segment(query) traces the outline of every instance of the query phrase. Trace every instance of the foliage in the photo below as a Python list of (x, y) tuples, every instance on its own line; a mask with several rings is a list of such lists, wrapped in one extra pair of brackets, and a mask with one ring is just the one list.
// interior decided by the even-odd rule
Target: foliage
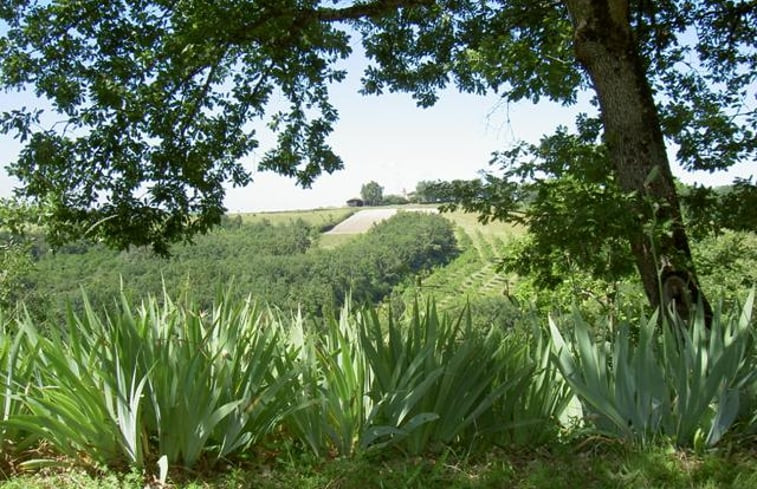
[[(412, 454), (502, 446), (556, 445), (562, 433), (575, 434), (566, 420), (573, 395), (583, 402), (585, 430), (649, 443), (669, 436), (676, 444), (699, 447), (720, 442), (726, 433), (753, 433), (754, 411), (739, 411), (739, 404), (757, 384), (751, 302), (727, 316), (717, 311), (711, 332), (705, 331), (701, 317), (690, 331), (677, 324), (656, 336), (656, 317), (642, 323), (637, 337), (621, 324), (609, 345), (591, 339), (588, 326), (578, 317), (551, 322), (551, 339), (538, 316), (524, 314), (516, 326), (505, 330), (474, 323), (467, 312), (454, 319), (438, 315), (432, 302), (423, 310), (417, 307), (398, 320), (367, 310), (322, 318), (296, 316), (290, 319), (227, 292), (208, 308), (186, 299), (147, 299), (137, 308), (125, 296), (108, 314), (96, 313), (86, 301), (81, 315), (70, 310), (60, 327), (41, 330), (31, 317), (0, 318), (0, 398), (3, 408), (0, 437), (5, 453), (21, 458), (38, 444), (48, 447), (50, 457), (62, 455), (81, 464), (146, 467), (164, 455), (170, 466), (211, 466), (221, 460), (241, 460), (274, 443), (299, 453), (303, 448), (321, 457), (331, 454), (357, 456), (401, 451)], [(577, 329), (567, 342), (554, 325), (563, 321)], [(36, 458), (21, 463), (29, 469), (52, 462)]]
[(705, 237), (697, 242), (692, 250), (697, 264), (703, 272), (701, 278), (704, 285), (718, 295), (733, 295), (746, 296), (746, 292), (757, 283), (757, 234), (751, 232), (724, 230), (718, 234)]
[(632, 341), (629, 324), (621, 324), (609, 345), (602, 340), (592, 341), (587, 325), (577, 314), (571, 322), (575, 329), (572, 341), (566, 343), (554, 322), (550, 321), (555, 359), (564, 377), (584, 405), (592, 424), (605, 433), (646, 443), (661, 437), (670, 437), (678, 446), (711, 446), (718, 442), (729, 429), (739, 413), (739, 397), (755, 379), (753, 323), (751, 319), (753, 292), (742, 309), (736, 309), (730, 316), (722, 316), (718, 310), (710, 330), (706, 329), (701, 308), (691, 327), (687, 328), (680, 319), (671, 323), (664, 321), (662, 335), (657, 335), (655, 330), (660, 327), (656, 314), (640, 324), (638, 342)]
[[(505, 223), (489, 223), (483, 226), (473, 214), (458, 213), (446, 213), (445, 217), (456, 225), (456, 235), (460, 254), (449, 264), (418, 275), (412, 283), (407, 282), (395, 288), (390, 298), (391, 307), (395, 314), (400, 314), (420, 296), (433, 295), (440, 311), (456, 315), (467, 307), (475, 325), (494, 326), (504, 330), (515, 325), (528, 313), (528, 307), (521, 307), (513, 301), (516, 281), (514, 275), (497, 271), (497, 264), (507, 243), (523, 231)], [(528, 304), (531, 299), (525, 299), (523, 303)]]
[(372, 427), (368, 439), (400, 446), (412, 454), (419, 454), (437, 446), (453, 444), (470, 445), (481, 434), (482, 428), (477, 421), (491, 412), (494, 405), (499, 402), (510, 407), (521, 402), (521, 394), (527, 387), (534, 365), (529, 357), (525, 362), (517, 354), (520, 344), (500, 335), (494, 330), (473, 329), (470, 316), (463, 314), (455, 321), (437, 317), (433, 304), (420, 316), (417, 305), (409, 316), (409, 324), (398, 327), (390, 321), (385, 334), (375, 315), (362, 325), (361, 339), (374, 375), (372, 397), (376, 405), (373, 413), (379, 426)]
[(18, 237), (0, 234), (0, 306), (7, 308), (18, 300), (19, 291), (23, 286), (23, 278), (29, 271), (32, 266), (32, 260), (29, 253), (29, 244), (21, 240)]
[[(754, 115), (748, 101), (755, 74), (754, 9), (746, 2), (676, 2), (559, 2), (551, 4), (506, 2), (482, 5), (467, 21), (455, 23), (441, 7), (437, 17), (407, 15), (382, 19), (378, 27), (367, 23), (369, 53), (376, 56), (378, 67), (370, 70), (369, 91), (379, 93), (386, 89), (410, 90), (423, 105), (435, 102), (437, 87), (452, 83), (471, 91), (502, 87), (507, 100), (550, 98), (566, 103), (574, 102), (578, 88), (591, 84), (601, 116), (579, 114), (573, 134), (563, 127), (534, 145), (520, 144), (494, 157), (494, 162), (505, 167), (473, 182), (452, 183), (452, 197), (466, 209), (482, 213), (482, 219), (505, 219), (527, 223), (533, 237), (534, 266), (548, 275), (557, 250), (565, 251), (585, 269), (595, 267), (612, 281), (631, 270), (630, 250), (634, 255), (648, 299), (655, 305), (658, 301), (656, 273), (660, 266), (650, 249), (675, 264), (676, 270), (695, 278), (674, 184), (665, 153), (663, 136), (678, 145), (678, 161), (688, 169), (722, 170), (737, 161), (750, 161), (755, 150)], [(747, 211), (754, 189), (744, 185), (745, 192), (733, 195)], [(627, 114), (639, 111), (638, 126), (625, 126), (618, 121), (631, 121)], [(492, 32), (508, 34), (492, 40)], [(613, 73), (627, 75), (612, 80)], [(714, 17), (730, 20), (713, 23)], [(641, 93), (637, 104), (630, 100)], [(597, 52), (608, 56), (599, 61)], [(622, 85), (635, 78), (633, 86)], [(528, 210), (522, 206), (533, 199)], [(620, 49), (621, 39), (629, 43)], [(752, 73), (744, 78), (742, 69)], [(624, 5), (619, 13), (613, 7)]]
[[(509, 288), (509, 294), (522, 304), (534, 304), (542, 314), (567, 311), (576, 306), (584, 317), (592, 321), (607, 315), (613, 324), (620, 320), (637, 321), (640, 313), (639, 307), (644, 301), (643, 292), (637, 279), (630, 274), (613, 277), (601, 272), (601, 268), (594, 265), (586, 266), (573, 260), (571, 256), (558, 249), (551, 250), (546, 256), (535, 253), (531, 233), (510, 239), (502, 249), (499, 262), (501, 274), (518, 274)], [(702, 286), (716, 297), (722, 297), (728, 307), (733, 306), (737, 300), (744, 299), (757, 281), (753, 271), (757, 268), (757, 242), (753, 233), (722, 230), (719, 234), (706, 236), (692, 242), (692, 252)], [(607, 255), (599, 254), (598, 259), (604, 259)]]
[(294, 411), (287, 422), (290, 429), (315, 454), (322, 455), (331, 451), (344, 455), (395, 447), (416, 455), (444, 445), (472, 445), (482, 439), (532, 444), (555, 438), (557, 419), (565, 408), (569, 397), (566, 385), (555, 377), (556, 369), (549, 364), (549, 344), (541, 339), (533, 350), (527, 345), (532, 337), (504, 334), (497, 328), (473, 327), (470, 314), (463, 314), (455, 320), (437, 316), (435, 306), (431, 305), (422, 313), (416, 307), (402, 320), (382, 322), (377, 314), (367, 312), (352, 318), (343, 313), (338, 321), (330, 320), (324, 329), (308, 331), (299, 320), (293, 332), (294, 341), (300, 352), (300, 359), (307, 367), (294, 395), (307, 408)]
[(449, 222), (439, 216), (420, 213), (400, 213), (364, 235), (359, 236), (335, 250), (317, 249), (317, 230), (301, 221), (278, 225), (265, 221), (252, 223), (232, 222), (213, 233), (198, 238), (193, 246), (176, 246), (170, 259), (158, 258), (145, 248), (120, 253), (101, 246), (90, 246), (84, 243), (69, 244), (52, 254), (44, 242), (38, 243), (35, 253), (42, 256), (34, 272), (24, 277), (28, 284), (26, 304), (39, 318), (61, 310), (65, 301), (71, 301), (79, 311), (81, 307), (80, 287), (85, 287), (95, 308), (109, 307), (121, 291), (131, 299), (137, 300), (145, 293), (160, 294), (164, 286), (171, 290), (189, 290), (202, 306), (209, 306), (221, 286), (234, 281), (233, 294), (239, 300), (252, 290), (262, 300), (286, 310), (301, 308), (311, 314), (326, 315), (330, 311), (338, 311), (350, 292), (357, 303), (377, 303), (390, 293), (393, 287), (417, 273), (449, 262), (457, 253), (455, 238)]
[(94, 313), (87, 303), (82, 317), (70, 311), (63, 331), (50, 330), (42, 336), (29, 317), (19, 321), (18, 357), (34, 365), (23, 370), (10, 369), (3, 375), (6, 388), (25, 405), (8, 416), (2, 425), (25, 435), (14, 442), (22, 448), (37, 439), (44, 440), (62, 454), (74, 459), (84, 452), (93, 464), (113, 465), (124, 460), (138, 467), (165, 455), (169, 463), (190, 466), (209, 451), (219, 458), (255, 442), (274, 427), (288, 400), (277, 394), (291, 377), (292, 364), (279, 338), (277, 323), (252, 307), (250, 303), (219, 301), (208, 314), (191, 303), (179, 306), (164, 297), (163, 306), (150, 297), (136, 312), (124, 299), (118, 312), (104, 318)]
[(732, 186), (720, 187), (715, 189), (703, 186), (685, 187), (681, 193), (682, 199), (692, 233), (696, 236), (702, 237), (718, 233), (724, 228), (739, 231), (739, 230), (757, 232), (757, 189), (757, 185), (753, 184), (750, 179), (739, 179)]
[[(86, 300), (83, 315), (69, 310), (64, 327), (40, 332), (29, 315), (11, 324), (3, 319), (0, 348), (3, 412), (0, 441), (19, 453), (40, 442), (73, 460), (86, 453), (85, 463), (107, 466), (131, 465), (141, 467), (164, 456), (170, 465), (195, 466), (198, 462), (242, 455), (282, 426), (320, 455), (334, 451), (345, 456), (394, 445), (416, 454), (441, 445), (471, 444), (482, 432), (477, 420), (487, 418), (500, 434), (520, 427), (504, 425), (497, 412), (520, 412), (525, 393), (531, 391), (531, 373), (546, 368), (544, 352), (535, 358), (525, 353), (520, 339), (472, 328), (469, 317), (455, 321), (438, 317), (432, 304), (422, 314), (417, 307), (402, 323), (382, 322), (375, 313), (344, 314), (307, 326), (300, 318), (289, 324), (277, 314), (257, 308), (251, 301), (233, 301), (226, 293), (208, 311), (185, 298), (178, 302), (148, 298), (136, 309), (122, 296), (119, 306), (106, 315), (95, 313)], [(534, 426), (557, 419), (564, 404), (529, 408), (542, 416), (528, 419)], [(539, 401), (546, 386), (549, 397), (561, 391), (562, 382), (538, 383), (528, 399)], [(33, 460), (24, 463), (29, 467), (45, 462)]]
[(29, 236), (30, 228), (38, 222), (40, 216), (38, 210), (12, 199), (0, 199), (0, 307), (9, 309), (14, 305), (21, 295), (20, 291), (24, 288), (24, 277), (32, 267), (31, 244)]
[(408, 199), (402, 195), (393, 194), (389, 194), (382, 197), (381, 204), (384, 205), (403, 205), (409, 203)]
[(445, 201), (445, 195), (441, 192), (437, 192), (439, 181), (430, 181), (424, 180), (418, 182), (412, 196), (413, 202), (422, 203), (439, 203)]
[[(118, 247), (152, 244), (157, 251), (166, 252), (168, 243), (201, 233), (221, 221), (224, 184), (246, 185), (251, 177), (239, 162), (259, 145), (253, 122), (265, 123), (277, 132), (277, 146), (265, 153), (258, 166), (295, 178), (307, 187), (319, 173), (337, 171), (343, 165), (325, 140), (338, 116), (328, 97), (328, 85), (346, 77), (337, 63), (351, 52), (347, 22), (357, 27), (371, 62), (363, 77), (364, 93), (408, 90), (423, 107), (434, 103), (439, 89), (451, 84), (466, 92), (502, 91), (508, 101), (549, 99), (571, 104), (595, 74), (577, 59), (574, 43), (583, 39), (574, 30), (587, 24), (570, 20), (589, 11), (581, 2), (534, 3), (517, 0), (498, 2), (402, 0), (351, 3), (337, 7), (319, 1), (147, 3), (134, 6), (118, 2), (105, 9), (92, 0), (74, 3), (4, 2), (0, 15), (9, 27), (0, 39), (0, 83), (8, 89), (30, 89), (50, 103), (60, 123), (48, 127), (40, 109), (20, 108), (3, 113), (0, 128), (27, 143), (11, 170), (23, 183), (23, 194), (47, 204), (55, 242), (86, 234)], [(643, 86), (654, 87), (660, 119), (652, 124), (679, 146), (678, 157), (687, 168), (715, 170), (754, 156), (754, 111), (742, 107), (755, 77), (754, 10), (749, 2), (711, 2), (631, 2), (620, 26), (629, 31)], [(615, 21), (608, 3), (596, 11)]]
[(366, 205), (380, 205), (383, 201), (383, 187), (374, 181), (370, 181), (362, 186), (360, 192), (362, 199)]
[[(90, 4), (16, 2), (3, 5), (0, 15), (10, 28), (0, 41), (2, 86), (21, 89), (38, 81), (36, 93), (50, 101), (56, 112), (66, 117), (66, 131), (32, 129), (40, 122), (40, 111), (21, 109), (3, 113), (2, 130), (15, 132), (27, 145), (11, 171), (25, 182), (24, 193), (50, 203), (53, 242), (87, 234), (106, 239), (112, 246), (152, 245), (156, 252), (167, 253), (168, 244), (205, 231), (222, 220), (224, 184), (247, 185), (251, 176), (239, 161), (257, 147), (256, 131), (247, 123), (270, 112), (267, 122), (278, 134), (278, 146), (264, 155), (258, 167), (291, 176), (307, 187), (321, 171), (333, 172), (343, 164), (324, 140), (337, 116), (327, 97), (327, 84), (343, 79), (345, 73), (329, 65), (350, 53), (345, 32), (294, 16), (295, 1), (268, 6), (252, 3), (155, 4), (133, 5), (115, 3), (106, 9)], [(287, 108), (269, 106), (275, 91)], [(46, 48), (58, 43), (54, 57)], [(299, 35), (280, 37), (285, 31)]]
[(506, 254), (502, 266), (521, 275), (531, 275), (540, 288), (552, 288), (564, 280), (570, 269), (585, 270), (591, 277), (613, 282), (626, 277), (633, 271), (634, 263), (628, 244), (628, 230), (632, 228), (631, 216), (627, 213), (629, 202), (606, 169), (608, 161), (605, 149), (595, 144), (599, 134), (596, 121), (582, 120), (579, 126), (579, 134), (570, 134), (566, 128), (559, 128), (555, 134), (542, 139), (538, 145), (521, 144), (510, 150), (496, 154), (491, 162), (500, 166), (503, 175), (486, 174), (482, 180), (446, 182), (437, 183), (437, 190), (456, 202), (443, 206), (447, 211), (461, 206), (468, 211), (478, 212), (483, 223), (492, 220), (510, 221), (527, 227), (529, 237), (512, 244), (517, 248)]

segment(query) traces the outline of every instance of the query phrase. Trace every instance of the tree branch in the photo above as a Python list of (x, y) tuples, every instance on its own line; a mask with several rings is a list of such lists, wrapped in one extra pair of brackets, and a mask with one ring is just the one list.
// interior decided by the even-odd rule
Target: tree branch
[(343, 8), (320, 8), (314, 12), (317, 20), (328, 22), (333, 22), (351, 20), (357, 20), (363, 18), (374, 18), (386, 15), (400, 8), (406, 8), (422, 6), (430, 6), (434, 4), (436, 0), (375, 0), (368, 3), (357, 4)]

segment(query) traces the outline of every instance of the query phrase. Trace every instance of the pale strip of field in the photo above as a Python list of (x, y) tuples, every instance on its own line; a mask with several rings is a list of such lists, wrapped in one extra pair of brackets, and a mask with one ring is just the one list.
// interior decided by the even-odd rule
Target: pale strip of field
[[(282, 211), (266, 211), (246, 213), (239, 214), (245, 223), (253, 223), (265, 221), (269, 221), (273, 224), (288, 224), (300, 219), (311, 225), (319, 227), (329, 223), (339, 222), (354, 212), (353, 208), (327, 208), (308, 210)], [(229, 214), (232, 217), (236, 214)]]
[(434, 213), (439, 212), (435, 209), (431, 208), (404, 208), (402, 209), (392, 208), (386, 209), (373, 209), (361, 210), (340, 223), (325, 234), (333, 235), (342, 234), (355, 234), (367, 232), (375, 224), (391, 217), (398, 212), (421, 212)]

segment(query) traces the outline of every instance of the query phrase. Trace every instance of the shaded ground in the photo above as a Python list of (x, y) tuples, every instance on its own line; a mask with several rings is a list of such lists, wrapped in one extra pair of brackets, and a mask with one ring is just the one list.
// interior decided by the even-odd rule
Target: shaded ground
[[(321, 460), (295, 453), (262, 451), (251, 458), (246, 465), (187, 472), (171, 468), (169, 484), (161, 485), (153, 474), (157, 469), (148, 468), (144, 476), (137, 471), (126, 474), (116, 472), (91, 475), (80, 469), (50, 469), (37, 474), (18, 474), (8, 480), (1, 480), (3, 474), (0, 470), (0, 489), (237, 489), (244, 488), (277, 489), (377, 489), (394, 488), (417, 489), (606, 489), (619, 488), (714, 489), (749, 489), (757, 487), (757, 454), (748, 448), (732, 445), (698, 454), (663, 446), (652, 446), (641, 449), (597, 437), (565, 446), (558, 443), (538, 449), (494, 448), (485, 452), (468, 455), (466, 450), (442, 452), (418, 457), (364, 457)], [(266, 452), (274, 458), (265, 459)]]

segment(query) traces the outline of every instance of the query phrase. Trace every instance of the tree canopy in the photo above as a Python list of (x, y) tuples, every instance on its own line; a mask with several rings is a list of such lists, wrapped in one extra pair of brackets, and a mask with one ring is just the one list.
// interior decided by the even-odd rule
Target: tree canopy
[(373, 180), (361, 186), (361, 196), (366, 205), (380, 205), (383, 200), (383, 187)]
[[(439, 89), (452, 85), (468, 93), (498, 92), (508, 101), (549, 99), (571, 105), (581, 90), (593, 89), (600, 118), (583, 117), (603, 158), (593, 169), (625, 195), (632, 195), (626, 208), (627, 237), (648, 295), (654, 304), (661, 269), (684, 276), (696, 295), (697, 289), (686, 233), (666, 151), (666, 143), (677, 146), (677, 158), (687, 169), (719, 170), (741, 161), (753, 161), (757, 145), (754, 128), (757, 113), (751, 105), (757, 73), (757, 4), (751, 0), (669, 0), (657, 3), (640, 0), (378, 0), (339, 2), (308, 0), (186, 0), (55, 1), (7, 0), (0, 2), (0, 16), (9, 26), (0, 37), (0, 84), (10, 89), (30, 89), (51, 102), (61, 123), (40, 129), (41, 113), (33, 108), (18, 108), (1, 114), (0, 128), (27, 143), (9, 171), (22, 181), (22, 194), (43, 204), (53, 238), (89, 235), (119, 247), (150, 243), (158, 252), (221, 221), (225, 184), (246, 185), (251, 177), (238, 161), (259, 146), (256, 130), (263, 123), (277, 131), (277, 145), (263, 154), (258, 167), (291, 176), (306, 187), (321, 173), (337, 171), (343, 164), (327, 142), (338, 113), (329, 101), (328, 87), (344, 78), (336, 63), (350, 54), (349, 36), (358, 32), (370, 62), (362, 78), (366, 95), (398, 90), (410, 92), (421, 107), (435, 103)], [(669, 231), (650, 241), (646, 230), (649, 221), (664, 222)], [(539, 155), (546, 164), (558, 164), (559, 148)]]

